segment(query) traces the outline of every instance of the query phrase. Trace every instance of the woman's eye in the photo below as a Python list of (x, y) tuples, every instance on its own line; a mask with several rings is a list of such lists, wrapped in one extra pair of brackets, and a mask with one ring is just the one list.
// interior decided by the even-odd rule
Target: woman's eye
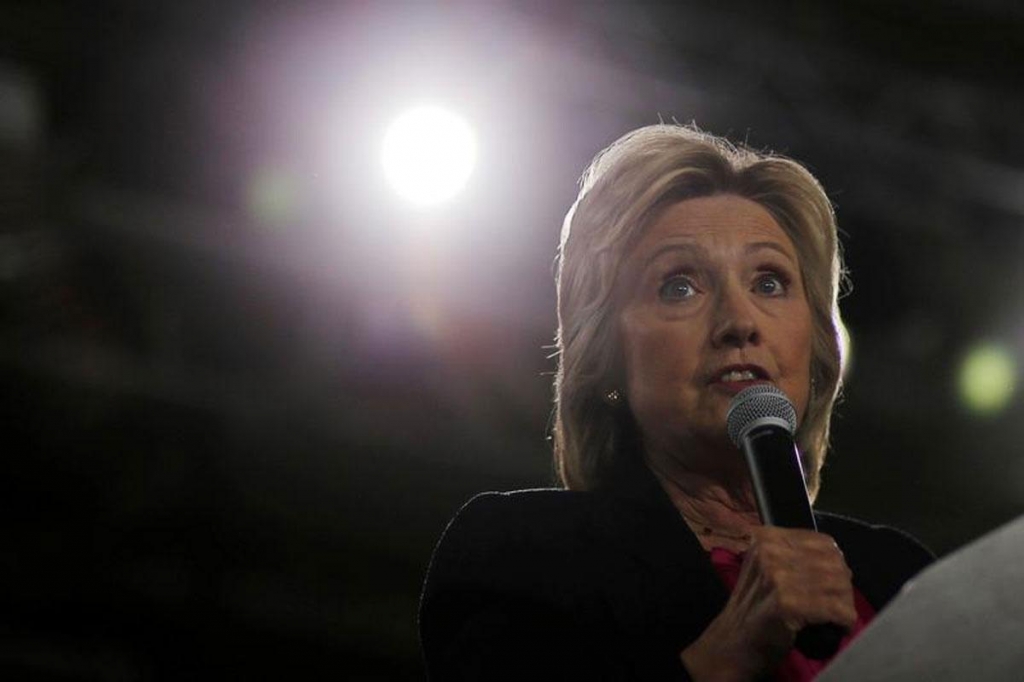
[(768, 296), (778, 296), (784, 294), (787, 288), (787, 280), (779, 274), (773, 273), (764, 273), (757, 278), (755, 282), (755, 291), (760, 294)]
[(661, 287), (659, 293), (662, 300), (677, 301), (688, 299), (696, 294), (696, 289), (691, 280), (685, 277), (680, 276), (676, 276), (667, 280)]

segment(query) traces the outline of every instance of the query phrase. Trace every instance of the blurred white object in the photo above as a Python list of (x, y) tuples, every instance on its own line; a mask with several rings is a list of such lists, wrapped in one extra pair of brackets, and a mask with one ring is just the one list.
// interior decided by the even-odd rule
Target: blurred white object
[(924, 680), (929, 682), (962, 681), (982, 682), (1024, 679), (1024, 517), (1020, 517), (959, 550), (924, 571), (907, 585), (850, 647), (840, 654), (818, 678), (818, 682), (874, 682)]

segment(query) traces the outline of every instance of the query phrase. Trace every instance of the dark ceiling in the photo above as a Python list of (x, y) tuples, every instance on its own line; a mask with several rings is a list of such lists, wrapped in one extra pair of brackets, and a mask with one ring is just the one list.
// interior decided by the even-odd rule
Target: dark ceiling
[[(123, 680), (314, 678), (326, 671), (341, 679), (420, 679), (415, 603), (430, 551), (447, 519), (473, 492), (552, 484), (547, 440), (554, 304), (551, 264), (560, 223), (588, 158), (622, 132), (660, 119), (686, 122), (800, 159), (820, 177), (836, 204), (854, 287), (843, 302), (855, 352), (819, 506), (902, 527), (945, 554), (1024, 511), (1021, 400), (983, 417), (963, 408), (955, 386), (962, 357), (979, 342), (998, 343), (1020, 362), (1024, 354), (1024, 132), (1024, 10), (1010, 0), (850, 2), (426, 2), (422, 3), (37, 1), (0, 3), (0, 282), (7, 550), (0, 562), (0, 665), (8, 679)], [(429, 216), (404, 208), (378, 181), (376, 150), (383, 124), (403, 105), (433, 97), (466, 111), (482, 138), (479, 168), (465, 196)], [(261, 212), (252, 208), (269, 186), (285, 197)]]

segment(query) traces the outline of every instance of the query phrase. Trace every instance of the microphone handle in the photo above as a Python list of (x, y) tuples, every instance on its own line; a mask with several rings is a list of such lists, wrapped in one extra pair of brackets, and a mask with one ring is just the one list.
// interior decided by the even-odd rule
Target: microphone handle
[(847, 632), (844, 628), (834, 623), (817, 623), (806, 626), (798, 632), (794, 645), (806, 658), (819, 661), (827, 660), (833, 657), (837, 652), (842, 639), (846, 636)]
[[(762, 521), (766, 525), (817, 530), (816, 524), (807, 494), (800, 458), (791, 435), (784, 429), (775, 425), (766, 425), (752, 429), (742, 437), (742, 447), (749, 469)], [(808, 658), (814, 660), (825, 660), (835, 655), (847, 630), (833, 623), (807, 625), (798, 634), (794, 645)]]

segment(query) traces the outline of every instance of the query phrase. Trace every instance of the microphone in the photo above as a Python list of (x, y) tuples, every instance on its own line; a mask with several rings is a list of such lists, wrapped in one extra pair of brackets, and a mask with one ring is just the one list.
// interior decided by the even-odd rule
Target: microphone
[[(805, 480), (799, 454), (793, 439), (796, 423), (796, 411), (786, 395), (774, 385), (764, 383), (748, 387), (733, 397), (727, 415), (727, 426), (730, 439), (744, 453), (762, 521), (765, 525), (818, 530), (807, 494)], [(798, 633), (795, 645), (806, 657), (816, 660), (824, 660), (834, 655), (845, 632), (844, 628), (832, 623), (808, 625)]]

